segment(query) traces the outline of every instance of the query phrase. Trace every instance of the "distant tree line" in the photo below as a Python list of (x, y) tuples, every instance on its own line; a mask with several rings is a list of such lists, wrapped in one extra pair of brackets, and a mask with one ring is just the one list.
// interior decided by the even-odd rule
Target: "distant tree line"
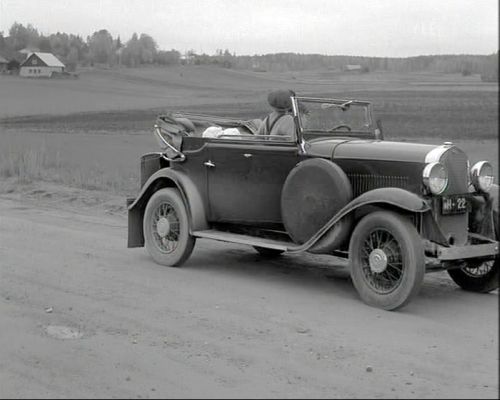
[(122, 43), (120, 36), (115, 39), (106, 29), (99, 30), (85, 39), (78, 35), (58, 32), (47, 36), (41, 34), (30, 24), (24, 26), (18, 23), (14, 23), (9, 30), (8, 36), (4, 36), (3, 32), (0, 32), (0, 54), (12, 58), (21, 57), (17, 52), (23, 49), (34, 49), (44, 52), (51, 52), (63, 61), (69, 69), (74, 69), (77, 65), (90, 66), (96, 64), (105, 64), (110, 67), (120, 64), (131, 67), (135, 67), (145, 64), (176, 65), (180, 62), (180, 52), (173, 50), (168, 51), (158, 50), (158, 45), (152, 37), (144, 33), (139, 34), (135, 33), (126, 43)]
[(55, 53), (71, 70), (79, 65), (86, 66), (98, 64), (104, 64), (111, 67), (118, 65), (130, 67), (152, 64), (169, 66), (184, 63), (199, 65), (214, 65), (226, 68), (277, 72), (315, 70), (337, 71), (348, 65), (361, 65), (361, 72), (378, 71), (401, 72), (401, 73), (414, 72), (460, 73), (465, 76), (480, 73), (484, 81), (498, 81), (498, 52), (490, 55), (431, 55), (402, 58), (376, 57), (287, 53), (279, 53), (249, 56), (245, 55), (238, 56), (227, 49), (218, 49), (214, 55), (198, 54), (192, 49), (182, 54), (177, 50), (160, 50), (155, 40), (145, 33), (134, 33), (128, 41), (123, 43), (119, 35), (116, 39), (105, 29), (100, 30), (85, 39), (78, 35), (57, 32), (48, 36), (41, 34), (30, 24), (24, 26), (19, 23), (13, 23), (6, 37), (0, 31), (0, 54), (4, 56), (15, 55), (17, 51), (26, 48), (35, 48), (41, 51)]
[(291, 71), (301, 71), (313, 69), (320, 70), (341, 71), (345, 65), (361, 65), (360, 72), (379, 71), (399, 72), (403, 73), (418, 72), (460, 73), (465, 76), (473, 74), (481, 74), (484, 80), (498, 80), (498, 52), (490, 55), (434, 55), (403, 58), (348, 56), (331, 56), (316, 54), (281, 53), (256, 56), (242, 56), (230, 58), (229, 62), (233, 68), (252, 69), (259, 71), (276, 71), (280, 72)]

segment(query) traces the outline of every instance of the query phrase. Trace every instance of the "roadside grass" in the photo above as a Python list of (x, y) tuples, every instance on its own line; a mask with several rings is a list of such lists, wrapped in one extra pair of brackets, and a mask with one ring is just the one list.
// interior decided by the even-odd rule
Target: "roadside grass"
[(36, 148), (32, 147), (17, 151), (9, 146), (0, 148), (0, 179), (6, 180), (12, 178), (20, 184), (27, 184), (41, 182), (51, 182), (75, 188), (89, 190), (103, 190), (115, 194), (123, 195), (135, 191), (139, 181), (139, 175), (132, 170), (123, 172), (115, 168), (110, 169), (93, 165), (79, 166), (71, 163), (63, 158), (60, 151), (52, 150), (46, 145)]
[(18, 152), (13, 150), (8, 147), (7, 151), (3, 151), (0, 163), (0, 177), (5, 178), (16, 177), (21, 183), (28, 183), (32, 181), (46, 178), (46, 172), (52, 170), (56, 170), (61, 168), (61, 166), (58, 154), (53, 155), (49, 155), (45, 148), (37, 149), (29, 149), (22, 152)]

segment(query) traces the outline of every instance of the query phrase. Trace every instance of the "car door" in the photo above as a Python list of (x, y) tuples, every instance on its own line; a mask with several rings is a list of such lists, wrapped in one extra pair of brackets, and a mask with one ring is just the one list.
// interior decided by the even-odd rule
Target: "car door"
[(258, 225), (281, 222), (280, 197), (283, 184), (289, 172), (297, 163), (299, 159), (297, 145), (292, 142), (279, 142), (233, 139), (215, 139), (209, 143), (208, 150), (209, 158), (207, 162), (208, 179), (209, 219), (214, 222), (225, 222)]

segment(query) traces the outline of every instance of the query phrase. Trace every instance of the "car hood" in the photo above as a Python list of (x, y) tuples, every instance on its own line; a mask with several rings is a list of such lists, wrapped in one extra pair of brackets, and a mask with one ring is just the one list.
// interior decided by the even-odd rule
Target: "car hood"
[(425, 163), (425, 159), (427, 154), (438, 146), (434, 145), (392, 141), (348, 139), (334, 138), (336, 139), (327, 139), (310, 142), (307, 148), (308, 154), (315, 156), (332, 158), (333, 159), (359, 159), (389, 161), (395, 161)]

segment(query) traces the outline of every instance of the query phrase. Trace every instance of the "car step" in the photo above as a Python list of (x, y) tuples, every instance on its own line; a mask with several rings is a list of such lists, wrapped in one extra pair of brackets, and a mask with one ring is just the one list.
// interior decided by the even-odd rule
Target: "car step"
[(205, 230), (201, 231), (196, 231), (191, 234), (195, 237), (242, 244), (261, 247), (278, 250), (287, 251), (298, 246), (293, 243), (294, 242), (269, 239), (234, 233), (215, 230)]

